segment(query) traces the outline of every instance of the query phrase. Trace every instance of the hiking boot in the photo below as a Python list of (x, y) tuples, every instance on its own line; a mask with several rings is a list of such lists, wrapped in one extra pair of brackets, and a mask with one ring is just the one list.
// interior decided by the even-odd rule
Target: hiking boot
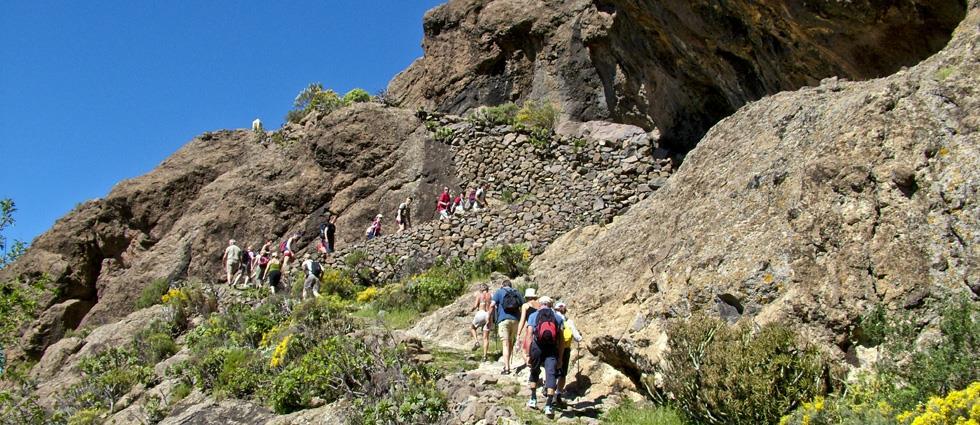
[(536, 409), (537, 405), (537, 400), (533, 398), (531, 399), (529, 399), (527, 403), (527, 407), (530, 409)]
[(546, 417), (547, 416), (549, 418), (553, 417), (554, 414), (553, 409), (551, 405), (546, 405), (543, 411)]
[(567, 407), (566, 403), (562, 400), (561, 396), (556, 395), (554, 402), (554, 407), (559, 408)]

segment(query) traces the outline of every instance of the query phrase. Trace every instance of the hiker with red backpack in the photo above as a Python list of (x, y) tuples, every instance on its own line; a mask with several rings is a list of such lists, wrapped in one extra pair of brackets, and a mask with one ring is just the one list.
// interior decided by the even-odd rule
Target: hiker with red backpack
[(542, 366), (545, 372), (545, 390), (546, 402), (543, 413), (549, 418), (553, 416), (557, 383), (562, 363), (562, 355), (564, 351), (563, 326), (564, 318), (551, 308), (553, 301), (550, 297), (544, 296), (539, 298), (540, 308), (529, 316), (528, 323), (532, 337), (530, 352), (531, 364), (529, 380), (530, 398), (526, 405), (532, 409), (537, 407), (537, 386)]

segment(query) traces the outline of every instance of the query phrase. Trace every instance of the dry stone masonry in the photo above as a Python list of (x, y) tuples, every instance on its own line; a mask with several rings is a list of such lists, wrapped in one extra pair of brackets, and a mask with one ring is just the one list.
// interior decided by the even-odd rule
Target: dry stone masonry
[[(542, 141), (508, 125), (488, 126), (455, 116), (426, 113), (419, 114), (450, 151), (459, 187), (451, 187), (452, 194), (486, 183), (489, 207), (481, 211), (467, 211), (448, 220), (435, 220), (419, 224), (410, 231), (387, 235), (339, 250), (333, 258), (337, 267), (350, 252), (360, 251), (366, 254), (366, 265), (376, 270), (382, 280), (415, 270), (431, 263), (438, 257), (474, 259), (482, 248), (503, 244), (525, 244), (533, 254), (541, 253), (549, 243), (563, 233), (579, 226), (607, 222), (663, 186), (675, 167), (675, 160), (667, 150), (659, 148), (656, 133), (648, 133), (638, 127), (604, 122), (579, 123), (563, 126), (562, 133)], [(435, 205), (414, 205), (413, 217), (427, 214)]]

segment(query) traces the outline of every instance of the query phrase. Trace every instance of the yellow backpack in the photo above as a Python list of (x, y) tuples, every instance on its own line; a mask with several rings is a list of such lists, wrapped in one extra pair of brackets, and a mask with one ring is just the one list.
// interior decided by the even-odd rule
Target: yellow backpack
[(568, 325), (568, 321), (567, 320), (563, 328), (563, 339), (566, 347), (568, 347), (571, 342), (572, 342), (573, 338), (573, 333), (571, 328), (572, 327)]

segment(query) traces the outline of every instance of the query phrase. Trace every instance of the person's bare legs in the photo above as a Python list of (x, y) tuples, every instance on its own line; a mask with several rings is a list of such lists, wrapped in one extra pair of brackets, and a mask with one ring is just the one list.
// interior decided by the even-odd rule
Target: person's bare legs
[(484, 362), (487, 359), (490, 340), (490, 331), (488, 327), (484, 327), (483, 332), (483, 358)]

